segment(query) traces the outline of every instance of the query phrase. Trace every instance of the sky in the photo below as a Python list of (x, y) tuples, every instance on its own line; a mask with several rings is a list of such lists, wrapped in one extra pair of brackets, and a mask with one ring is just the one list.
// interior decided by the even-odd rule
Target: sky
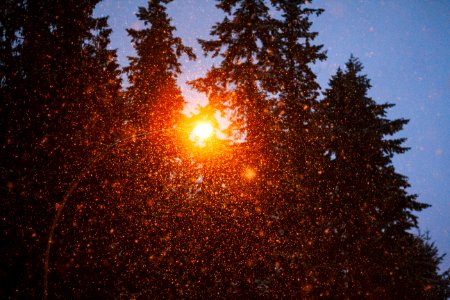
[[(407, 138), (406, 146), (412, 148), (406, 153), (395, 157), (394, 162), (397, 172), (407, 176), (411, 185), (409, 192), (418, 194), (419, 200), (433, 206), (418, 214), (421, 233), (428, 230), (440, 253), (447, 253), (442, 268), (450, 268), (450, 81), (450, 2), (446, 0), (316, 0), (309, 6), (326, 9), (318, 18), (312, 18), (314, 31), (320, 32), (315, 43), (322, 44), (327, 51), (328, 59), (313, 66), (320, 84), (324, 90), (330, 78), (339, 66), (343, 67), (352, 53), (364, 64), (364, 72), (371, 80), (372, 88), (368, 95), (380, 103), (389, 102), (397, 105), (389, 111), (388, 118), (407, 118), (411, 121), (397, 136)], [(205, 58), (196, 38), (208, 39), (211, 26), (223, 18), (221, 11), (215, 8), (215, 0), (176, 0), (168, 5), (168, 12), (177, 28), (177, 34), (187, 46), (191, 46), (198, 57), (197, 61), (189, 62), (185, 57), (181, 60), (183, 73), (179, 78), (179, 84), (186, 99), (193, 104), (185, 110), (190, 111), (195, 103), (206, 104), (206, 98), (191, 90), (185, 82), (202, 76), (213, 63), (209, 58)], [(119, 63), (124, 67), (129, 63), (127, 57), (135, 54), (125, 28), (143, 28), (135, 16), (139, 6), (146, 6), (146, 0), (105, 0), (96, 7), (96, 16), (109, 16), (109, 24), (113, 30), (110, 47), (118, 50)]]

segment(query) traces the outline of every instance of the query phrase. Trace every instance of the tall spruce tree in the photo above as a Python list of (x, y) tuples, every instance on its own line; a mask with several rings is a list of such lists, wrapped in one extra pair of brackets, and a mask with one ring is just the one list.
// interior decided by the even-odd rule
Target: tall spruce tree
[[(268, 82), (267, 88), (277, 93), (277, 107), (274, 112), (280, 121), (280, 126), (283, 130), (278, 131), (283, 138), (279, 138), (280, 147), (284, 149), (287, 157), (281, 159), (289, 162), (282, 168), (289, 170), (288, 177), (295, 178), (299, 176), (289, 176), (294, 172), (301, 174), (311, 182), (315, 181), (314, 175), (319, 167), (317, 164), (319, 159), (317, 150), (318, 136), (317, 132), (318, 124), (316, 110), (320, 86), (316, 81), (316, 76), (311, 69), (311, 65), (326, 58), (326, 53), (322, 51), (323, 45), (312, 44), (319, 33), (311, 31), (312, 23), (310, 19), (312, 15), (319, 16), (324, 10), (310, 8), (305, 5), (310, 1), (299, 0), (297, 1), (271, 0), (275, 7), (281, 14), (281, 18), (276, 21), (278, 34), (277, 45), (278, 60), (271, 66), (272, 80)], [(289, 178), (285, 178), (284, 182), (292, 186), (298, 185), (299, 181), (295, 183), (290, 182)], [(306, 180), (303, 179), (302, 188), (306, 186)], [(298, 188), (294, 194), (299, 192)], [(306, 172), (311, 173), (306, 176)]]
[(2, 115), (8, 115), (7, 121), (1, 123), (6, 141), (2, 161), (7, 166), (5, 179), (9, 188), (2, 206), (6, 228), (2, 233), (5, 240), (5, 260), (11, 269), (4, 280), (5, 295), (17, 297), (39, 297), (42, 291), (43, 260), (51, 222), (55, 214), (55, 208), (70, 183), (92, 154), (111, 141), (112, 131), (121, 121), (108, 118), (114, 109), (113, 102), (117, 100), (120, 84), (118, 67), (115, 61), (115, 51), (107, 49), (109, 31), (105, 18), (95, 19), (92, 14), (97, 1), (6, 1), (2, 6), (1, 16), (2, 38), (2, 80), (1, 91), (4, 101), (2, 105)]
[(393, 104), (378, 104), (367, 95), (371, 86), (366, 76), (361, 74), (362, 64), (352, 56), (346, 64), (346, 71), (339, 69), (330, 81), (319, 110), (323, 120), (322, 125), (327, 137), (324, 152), (329, 161), (320, 182), (323, 197), (316, 203), (322, 213), (322, 222), (324, 230), (319, 238), (322, 242), (318, 246), (314, 254), (316, 258), (314, 265), (318, 266), (315, 273), (316, 283), (311, 291), (312, 295), (331, 295), (340, 297), (397, 298), (407, 299), (412, 298), (413, 289), (406, 283), (410, 277), (405, 269), (407, 261), (414, 264), (406, 253), (411, 250), (413, 235), (408, 231), (417, 226), (417, 217), (413, 214), (429, 206), (416, 201), (416, 196), (406, 192), (409, 185), (406, 177), (396, 172), (392, 162), (392, 157), (407, 150), (403, 145), (405, 138), (386, 138), (399, 132), (408, 121), (403, 119), (389, 120), (386, 116), (386, 111)]
[(139, 155), (137, 159), (143, 167), (141, 175), (149, 180), (149, 184), (155, 197), (161, 199), (168, 196), (163, 193), (174, 193), (170, 198), (174, 199), (175, 192), (183, 188), (179, 181), (187, 171), (180, 167), (182, 165), (189, 170), (188, 163), (181, 148), (182, 140), (187, 134), (183, 124), (185, 118), (182, 113), (185, 102), (176, 81), (178, 76), (181, 72), (179, 59), (185, 54), (191, 61), (196, 58), (191, 48), (184, 45), (179, 37), (174, 36), (175, 28), (170, 17), (168, 16), (166, 6), (173, 0), (150, 0), (147, 7), (139, 7), (137, 18), (144, 23), (144, 28), (140, 30), (131, 29), (127, 30), (138, 56), (129, 58), (131, 64), (125, 69), (128, 74), (130, 85), (126, 92), (129, 113), (128, 117), (133, 131), (143, 132), (147, 134), (141, 145), (135, 148)]
[(315, 266), (310, 255), (318, 245), (318, 234), (321, 230), (321, 213), (316, 204), (319, 194), (317, 182), (323, 169), (325, 162), (321, 153), (321, 144), (319, 132), (320, 117), (317, 112), (319, 90), (320, 86), (316, 81), (316, 77), (311, 68), (313, 64), (326, 58), (326, 53), (322, 50), (323, 46), (313, 44), (318, 33), (311, 30), (311, 17), (320, 15), (324, 10), (311, 8), (308, 5), (310, 1), (295, 1), (273, 0), (271, 2), (281, 15), (276, 21), (278, 35), (276, 45), (279, 58), (276, 63), (270, 69), (273, 74), (268, 86), (277, 93), (277, 105), (274, 113), (279, 120), (278, 143), (275, 159), (279, 161), (276, 177), (278, 182), (276, 203), (275, 207), (280, 217), (277, 225), (284, 235), (277, 237), (281, 242), (278, 258), (283, 270), (277, 284), (279, 290), (286, 291), (285, 297), (294, 296), (305, 297), (315, 279), (310, 274), (314, 273)]
[[(209, 193), (202, 195), (209, 200), (205, 203), (218, 201), (223, 204), (220, 214), (214, 215), (213, 222), (220, 226), (214, 226), (216, 233), (212, 240), (215, 250), (210, 262), (220, 262), (216, 269), (227, 275), (228, 279), (216, 275), (216, 291), (225, 297), (228, 290), (239, 297), (251, 297), (267, 291), (269, 279), (275, 276), (274, 266), (275, 262), (271, 254), (275, 247), (278, 233), (270, 226), (277, 214), (271, 210), (270, 191), (277, 182), (272, 173), (277, 170), (276, 161), (272, 159), (275, 150), (277, 133), (276, 117), (273, 113), (276, 93), (266, 87), (274, 72), (269, 70), (278, 59), (276, 46), (278, 33), (275, 21), (269, 13), (270, 6), (264, 1), (230, 1), (226, 0), (217, 2), (217, 7), (225, 13), (225, 18), (214, 25), (211, 31), (212, 40), (199, 40), (206, 56), (220, 57), (219, 64), (211, 68), (204, 78), (198, 79), (193, 83), (194, 87), (208, 96), (210, 106), (229, 115), (232, 121), (231, 130), (232, 134), (238, 132), (235, 137), (244, 141), (230, 146), (232, 150), (230, 154), (222, 159), (228, 161), (233, 160), (233, 168), (223, 168), (223, 160), (209, 165), (211, 170), (203, 185)], [(226, 271), (234, 268), (235, 272)]]
[(127, 98), (131, 105), (130, 121), (141, 130), (164, 130), (172, 127), (180, 121), (184, 100), (176, 83), (177, 76), (181, 72), (179, 58), (185, 54), (190, 60), (195, 58), (191, 48), (184, 46), (180, 38), (172, 36), (176, 28), (171, 24), (171, 20), (167, 15), (165, 6), (173, 0), (148, 1), (148, 8), (140, 7), (137, 16), (148, 28), (140, 30), (131, 29), (127, 30), (130, 35), (138, 57), (130, 57), (130, 66), (126, 68), (129, 78), (130, 86), (127, 91)]
[(222, 59), (219, 67), (212, 67), (205, 77), (197, 80), (193, 84), (197, 89), (208, 94), (210, 105), (222, 111), (229, 109), (233, 117), (235, 128), (245, 135), (246, 142), (255, 146), (265, 139), (267, 123), (271, 119), (270, 114), (272, 110), (273, 101), (270, 101), (267, 91), (262, 88), (261, 84), (268, 62), (271, 58), (271, 49), (275, 49), (273, 38), (275, 34), (273, 20), (270, 16), (268, 6), (261, 0), (253, 1), (246, 0), (238, 1), (232, 1), (224, 0), (218, 2), (217, 7), (225, 12), (226, 16), (223, 21), (213, 26), (210, 34), (216, 38), (212, 40), (199, 40), (206, 55), (211, 53), (213, 58), (220, 55)]
[(289, 139), (293, 147), (301, 148), (307, 139), (302, 135), (307, 135), (308, 130), (314, 121), (313, 114), (314, 109), (317, 104), (318, 91), (320, 87), (316, 81), (316, 76), (311, 69), (311, 65), (317, 61), (326, 59), (326, 54), (322, 50), (323, 45), (316, 45), (312, 44), (319, 33), (311, 31), (311, 25), (310, 16), (313, 15), (319, 16), (324, 10), (319, 9), (306, 8), (305, 3), (310, 1), (300, 0), (294, 1), (272, 0), (276, 8), (281, 14), (281, 18), (277, 22), (279, 40), (277, 40), (278, 53), (282, 56), (273, 67), (276, 79), (272, 84), (268, 84), (269, 88), (279, 94), (279, 101), (282, 102), (284, 125), (289, 131)]
[(149, 142), (149, 147), (153, 150), (152, 156), (146, 147), (140, 149), (140, 156), (144, 161), (148, 158), (148, 164), (157, 178), (153, 178), (157, 183), (154, 192), (160, 192), (172, 185), (167, 180), (174, 174), (181, 174), (173, 168), (178, 164), (174, 161), (180, 159), (179, 136), (187, 135), (181, 127), (183, 118), (182, 111), (185, 102), (176, 81), (181, 71), (179, 59), (185, 54), (191, 60), (196, 58), (191, 48), (184, 45), (179, 37), (173, 36), (176, 29), (172, 24), (172, 20), (168, 15), (166, 5), (172, 2), (172, 0), (149, 0), (147, 8), (140, 6), (137, 15), (138, 19), (144, 23), (145, 28), (140, 30), (126, 29), (136, 50), (137, 57), (129, 57), (130, 65), (124, 69), (127, 73), (130, 84), (125, 94), (128, 103), (127, 114), (132, 132), (144, 132), (148, 134), (143, 142)]
[[(181, 281), (178, 275), (182, 270), (179, 264), (183, 263), (176, 254), (184, 246), (176, 243), (182, 229), (179, 214), (185, 200), (187, 184), (183, 181), (189, 172), (189, 165), (181, 154), (179, 135), (187, 135), (180, 126), (184, 101), (176, 82), (180, 69), (179, 58), (185, 53), (191, 60), (195, 57), (189, 47), (184, 46), (180, 38), (174, 36), (175, 29), (166, 11), (166, 6), (171, 0), (149, 0), (147, 7), (140, 7), (137, 16), (144, 26), (141, 30), (127, 29), (137, 55), (130, 58), (130, 66), (126, 68), (130, 85), (124, 93), (126, 101), (126, 124), (123, 137), (93, 168), (89, 175), (90, 194), (86, 195), (86, 184), (81, 184), (74, 196), (93, 200), (73, 207), (72, 220), (77, 220), (78, 232), (66, 237), (58, 250), (72, 258), (76, 263), (63, 266), (60, 273), (64, 286), (71, 289), (74, 295), (105, 298), (115, 294), (156, 298), (162, 295), (178, 295), (176, 283)], [(92, 192), (92, 182), (97, 182), (96, 190)], [(92, 249), (85, 252), (79, 249)]]
[(119, 140), (105, 151), (82, 179), (71, 197), (82, 201), (75, 200), (68, 203), (53, 252), (59, 254), (51, 260), (57, 268), (52, 279), (54, 295), (61, 296), (67, 295), (74, 296), (108, 298), (112, 295), (123, 295), (156, 298), (161, 295), (176, 294), (178, 264), (169, 259), (176, 251), (172, 251), (172, 242), (182, 228), (177, 225), (177, 218), (186, 188), (183, 171), (189, 174), (188, 166), (180, 167), (186, 163), (179, 150), (178, 127), (181, 120), (184, 101), (176, 82), (180, 69), (179, 57), (185, 53), (190, 58), (194, 58), (192, 50), (182, 44), (181, 39), (173, 36), (175, 30), (166, 12), (166, 5), (172, 1), (150, 0), (147, 7), (140, 7), (137, 16), (145, 24), (142, 30), (128, 29), (137, 56), (130, 58), (130, 66), (124, 70), (128, 73), (130, 86), (123, 94), (125, 101), (125, 124)]
[[(195, 87), (208, 95), (211, 105), (220, 110), (228, 110), (235, 127), (245, 133), (244, 143), (233, 146), (236, 152), (232, 157), (245, 167), (214, 172), (217, 178), (226, 178), (225, 187), (232, 187), (232, 191), (221, 191), (227, 195), (239, 195), (235, 199), (252, 199), (257, 212), (247, 212), (247, 217), (241, 222), (243, 230), (232, 247), (244, 249), (250, 244), (265, 246), (252, 253), (262, 257), (249, 267), (240, 269), (242, 274), (250, 274), (251, 282), (247, 288), (250, 294), (267, 293), (283, 293), (300, 295), (306, 272), (300, 265), (305, 263), (308, 249), (302, 245), (312, 245), (313, 233), (307, 235), (303, 229), (308, 229), (312, 226), (304, 203), (313, 203), (312, 183), (316, 177), (314, 156), (320, 156), (313, 145), (314, 129), (314, 108), (317, 104), (318, 86), (309, 65), (326, 57), (319, 46), (311, 45), (317, 34), (310, 31), (309, 15), (318, 14), (322, 11), (303, 7), (306, 1), (223, 1), (216, 5), (226, 13), (224, 20), (213, 27), (211, 34), (215, 39), (200, 42), (205, 52), (213, 57), (221, 56), (220, 63), (211, 69), (205, 77), (194, 82)], [(281, 16), (275, 19), (270, 9), (281, 11)], [(253, 178), (249, 181), (245, 174), (254, 172)], [(245, 262), (244, 255), (238, 258)]]

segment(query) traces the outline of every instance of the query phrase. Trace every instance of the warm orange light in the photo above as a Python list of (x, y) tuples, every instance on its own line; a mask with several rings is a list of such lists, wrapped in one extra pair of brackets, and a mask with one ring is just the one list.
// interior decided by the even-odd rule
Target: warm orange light
[(256, 177), (256, 171), (252, 168), (248, 167), (244, 170), (244, 174), (243, 174), (246, 179), (251, 180)]
[(201, 123), (197, 125), (193, 130), (194, 135), (202, 140), (204, 140), (210, 137), (213, 132), (213, 127), (208, 123)]

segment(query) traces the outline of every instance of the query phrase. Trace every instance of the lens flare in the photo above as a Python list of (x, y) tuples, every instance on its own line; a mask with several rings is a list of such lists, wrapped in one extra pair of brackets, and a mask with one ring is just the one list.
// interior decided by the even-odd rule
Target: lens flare
[(197, 125), (193, 130), (194, 135), (203, 140), (209, 138), (213, 132), (213, 127), (208, 123), (201, 123)]
[(255, 178), (257, 174), (256, 175), (256, 171), (253, 168), (249, 167), (247, 167), (244, 171), (244, 173), (243, 174), (246, 179), (251, 180)]

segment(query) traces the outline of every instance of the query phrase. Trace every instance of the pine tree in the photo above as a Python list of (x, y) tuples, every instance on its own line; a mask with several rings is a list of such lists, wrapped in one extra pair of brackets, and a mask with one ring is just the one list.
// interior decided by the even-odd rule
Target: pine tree
[(311, 31), (311, 25), (310, 16), (314, 15), (318, 16), (324, 11), (320, 9), (305, 8), (305, 0), (291, 1), (273, 1), (276, 8), (282, 15), (280, 20), (277, 20), (277, 25), (279, 29), (278, 51), (282, 58), (274, 68), (274, 72), (276, 75), (276, 83), (272, 84), (272, 90), (275, 86), (275, 92), (279, 93), (279, 99), (282, 104), (284, 124), (289, 131), (290, 140), (293, 146), (300, 147), (302, 136), (307, 133), (307, 129), (313, 125), (313, 111), (317, 103), (318, 91), (320, 87), (315, 80), (316, 76), (311, 69), (311, 65), (317, 61), (326, 59), (326, 54), (322, 50), (323, 46), (312, 44), (318, 33)]
[(402, 261), (402, 265), (399, 269), (399, 276), (401, 281), (396, 284), (402, 288), (393, 290), (395, 298), (412, 299), (448, 299), (450, 296), (450, 269), (439, 274), (439, 266), (445, 256), (439, 256), (437, 247), (429, 240), (431, 239), (428, 233), (425, 234), (409, 235), (406, 240), (402, 242), (404, 259)]
[(138, 57), (130, 57), (130, 66), (126, 68), (131, 86), (128, 88), (127, 95), (128, 100), (131, 104), (131, 112), (130, 121), (141, 130), (159, 130), (173, 127), (179, 121), (184, 102), (176, 82), (177, 77), (180, 72), (180, 64), (179, 59), (184, 53), (190, 60), (195, 58), (191, 48), (183, 45), (181, 39), (173, 36), (175, 28), (167, 14), (165, 6), (172, 0), (148, 1), (148, 8), (140, 7), (137, 16), (148, 28), (142, 30), (128, 29), (128, 33), (131, 37)]
[(83, 127), (88, 136), (85, 146), (90, 148), (99, 150), (116, 141), (122, 134), (122, 124), (125, 120), (124, 113), (125, 110), (123, 96), (121, 92), (121, 71), (118, 64), (116, 50), (108, 49), (110, 42), (110, 36), (112, 32), (107, 23), (108, 17), (102, 17), (90, 20), (92, 30), (87, 37), (83, 47), (83, 61), (84, 87), (83, 96), (85, 100), (83, 107), (89, 119), (85, 123)]
[[(244, 228), (249, 228), (236, 239), (264, 247), (252, 252), (263, 257), (250, 267), (240, 269), (242, 274), (252, 274), (249, 294), (285, 292), (285, 296), (292, 295), (292, 290), (302, 291), (298, 279), (303, 276), (305, 270), (298, 265), (304, 263), (308, 248), (303, 246), (314, 234), (305, 234), (305, 229), (311, 227), (309, 220), (305, 220), (307, 209), (303, 204), (314, 201), (306, 181), (312, 183), (315, 177), (310, 176), (315, 167), (313, 154), (319, 153), (314, 147), (314, 115), (312, 106), (317, 104), (318, 86), (309, 65), (326, 57), (319, 46), (313, 46), (312, 42), (318, 33), (310, 32), (310, 14), (320, 14), (321, 10), (303, 8), (304, 1), (271, 1), (272, 7), (265, 1), (219, 1), (217, 7), (225, 11), (226, 17), (212, 28), (211, 34), (216, 39), (200, 42), (205, 53), (213, 57), (222, 56), (219, 65), (211, 69), (205, 77), (194, 82), (194, 87), (207, 94), (211, 105), (219, 110), (228, 112), (235, 128), (244, 134), (244, 143), (233, 145), (236, 153), (232, 156), (247, 170), (242, 173), (240, 166), (220, 173), (218, 169), (214, 172), (219, 179), (227, 178), (223, 186), (234, 187), (229, 191), (220, 190), (225, 195), (242, 195), (241, 203), (249, 194), (258, 212), (250, 212), (242, 223)], [(255, 173), (253, 180), (248, 180), (244, 174), (250, 170)], [(235, 243), (234, 247), (246, 250), (247, 243)], [(271, 10), (280, 10), (282, 16), (275, 18)]]
[(407, 291), (401, 284), (404, 271), (405, 252), (410, 245), (405, 246), (402, 242), (412, 238), (409, 230), (417, 226), (417, 217), (413, 214), (429, 206), (416, 201), (416, 195), (411, 195), (406, 191), (409, 186), (406, 177), (396, 172), (392, 162), (392, 157), (407, 150), (403, 145), (405, 138), (386, 138), (399, 132), (408, 121), (403, 119), (390, 120), (386, 118), (386, 111), (393, 104), (378, 104), (367, 95), (371, 86), (366, 76), (361, 74), (362, 64), (352, 56), (346, 65), (346, 71), (339, 69), (330, 81), (319, 110), (323, 120), (322, 126), (326, 134), (325, 153), (329, 161), (320, 182), (323, 196), (317, 204), (321, 211), (323, 231), (315, 254), (317, 270), (315, 276), (317, 280), (313, 291), (317, 294), (324, 293), (341, 297), (390, 297)]
[[(140, 7), (136, 17), (145, 24), (142, 30), (127, 29), (137, 55), (130, 58), (130, 66), (125, 69), (128, 74), (130, 85), (124, 93), (126, 109), (126, 126), (120, 141), (93, 168), (85, 184), (81, 184), (74, 196), (86, 199), (75, 207), (67, 218), (76, 221), (80, 233), (68, 234), (58, 250), (78, 263), (66, 267), (60, 262), (62, 270), (60, 274), (66, 289), (70, 287), (75, 295), (80, 294), (84, 297), (108, 297), (112, 295), (139, 295), (150, 298), (156, 298), (162, 295), (177, 294), (177, 288), (174, 283), (181, 280), (176, 276), (181, 270), (176, 254), (181, 246), (175, 243), (182, 229), (179, 214), (186, 200), (186, 176), (190, 179), (189, 164), (182, 154), (179, 136), (187, 134), (181, 126), (184, 100), (176, 82), (180, 69), (179, 58), (185, 53), (191, 60), (195, 57), (189, 47), (184, 46), (180, 38), (174, 36), (175, 29), (166, 11), (166, 6), (171, 0), (150, 0), (147, 7)], [(90, 251), (80, 251), (80, 249), (93, 249)]]
[(147, 8), (140, 7), (137, 16), (139, 20), (144, 22), (145, 28), (140, 30), (128, 29), (128, 33), (137, 53), (137, 57), (130, 57), (130, 66), (126, 68), (131, 86), (126, 90), (126, 97), (129, 104), (129, 121), (133, 131), (142, 132), (147, 134), (141, 145), (136, 147), (142, 167), (147, 166), (148, 170), (141, 174), (148, 179), (156, 198), (164, 197), (164, 191), (171, 193), (177, 193), (183, 186), (176, 182), (181, 179), (186, 172), (180, 168), (180, 164), (189, 169), (187, 161), (180, 146), (187, 134), (182, 125), (185, 118), (181, 113), (185, 102), (176, 81), (181, 71), (179, 59), (185, 54), (191, 60), (196, 58), (190, 47), (185, 46), (180, 38), (174, 36), (175, 29), (165, 7), (173, 0), (149, 0)]
[[(220, 270), (213, 280), (217, 282), (214, 291), (226, 298), (226, 290), (240, 297), (251, 297), (267, 291), (267, 280), (274, 276), (274, 262), (269, 254), (275, 246), (276, 233), (268, 229), (273, 213), (269, 211), (270, 191), (276, 180), (271, 174), (276, 169), (275, 162), (272, 158), (276, 142), (276, 118), (272, 113), (275, 103), (275, 93), (265, 87), (273, 73), (269, 69), (277, 59), (276, 42), (277, 30), (274, 19), (270, 16), (269, 7), (265, 1), (225, 1), (218, 1), (217, 7), (227, 14), (222, 21), (214, 25), (211, 31), (212, 40), (199, 40), (206, 56), (221, 57), (219, 64), (211, 68), (205, 77), (192, 82), (194, 87), (208, 96), (210, 106), (228, 115), (233, 123), (229, 129), (234, 140), (245, 140), (241, 143), (232, 143), (227, 157), (221, 159), (234, 162), (223, 168), (223, 161), (212, 162), (209, 166), (211, 176), (206, 177), (203, 187), (211, 193), (203, 194), (205, 203), (223, 203), (222, 207), (216, 208), (220, 214), (215, 214), (212, 222), (221, 226), (212, 226), (216, 233), (211, 241), (213, 255), (210, 260)], [(218, 276), (222, 273), (228, 276)]]
[[(107, 49), (109, 31), (106, 27), (106, 19), (95, 19), (92, 15), (97, 1), (75, 1), (62, 3), (58, 1), (6, 1), (2, 6), (2, 95), (6, 101), (2, 105), (2, 115), (8, 115), (7, 121), (1, 123), (7, 146), (3, 157), (7, 162), (7, 180), (10, 187), (2, 205), (2, 210), (6, 215), (6, 248), (4, 252), (7, 261), (16, 261), (8, 275), (6, 295), (17, 297), (39, 297), (42, 291), (43, 258), (48, 238), (48, 230), (55, 214), (55, 207), (66, 191), (67, 187), (89, 158), (112, 140), (112, 131), (120, 124), (120, 120), (106, 120), (115, 108), (111, 104), (117, 100), (120, 84), (118, 68), (115, 58), (115, 51)], [(104, 78), (109, 82), (104, 85)]]
[[(114, 181), (114, 176), (120, 174), (116, 169), (117, 162), (113, 160), (111, 156), (118, 153), (111, 152), (110, 147), (119, 141), (123, 134), (123, 124), (125, 120), (125, 110), (124, 101), (120, 88), (120, 77), (121, 73), (117, 61), (116, 50), (107, 49), (110, 42), (109, 37), (112, 31), (108, 28), (107, 17), (91, 18), (86, 21), (91, 28), (83, 42), (79, 69), (83, 74), (83, 80), (77, 83), (81, 86), (82, 94), (79, 99), (83, 101), (68, 112), (68, 118), (77, 122), (81, 127), (79, 131), (74, 131), (74, 140), (78, 142), (82, 149), (72, 149), (73, 154), (86, 157), (82, 162), (80, 171), (71, 169), (72, 182), (80, 180), (74, 192), (63, 205), (58, 208), (62, 210), (62, 216), (58, 221), (55, 231), (49, 261), (48, 296), (66, 297), (73, 294), (82, 293), (89, 295), (89, 291), (95, 283), (98, 289), (105, 288), (110, 279), (109, 272), (103, 268), (104, 257), (99, 257), (95, 264), (92, 263), (93, 254), (89, 252), (79, 252), (80, 248), (89, 248), (90, 244), (94, 245), (96, 238), (86, 239), (92, 234), (97, 237), (102, 235), (104, 226), (108, 226), (108, 222), (102, 218), (102, 208), (108, 205), (109, 193), (113, 189), (106, 183)], [(107, 250), (105, 245), (97, 244), (99, 252)], [(97, 231), (91, 227), (93, 223), (97, 226)], [(67, 291), (68, 286), (72, 288), (71, 292)], [(86, 281), (90, 281), (90, 285), (86, 285)]]
[(318, 181), (325, 163), (321, 151), (321, 144), (319, 132), (320, 116), (316, 113), (318, 104), (319, 86), (311, 69), (312, 64), (327, 58), (322, 45), (315, 45), (314, 41), (318, 33), (311, 30), (311, 17), (320, 15), (324, 10), (307, 7), (308, 1), (270, 1), (281, 15), (276, 21), (277, 32), (276, 43), (278, 59), (269, 69), (273, 75), (267, 85), (277, 96), (277, 105), (273, 112), (279, 121), (277, 147), (273, 157), (278, 161), (278, 172), (274, 174), (277, 179), (275, 203), (273, 209), (279, 214), (278, 231), (283, 232), (278, 238), (281, 242), (278, 252), (278, 260), (282, 269), (276, 286), (278, 290), (286, 291), (285, 297), (297, 296), (305, 297), (314, 279), (310, 275), (315, 271), (311, 256), (318, 243), (318, 231), (320, 231), (321, 214), (316, 204), (319, 194)]
[(267, 128), (267, 121), (270, 121), (270, 113), (273, 103), (269, 98), (268, 92), (260, 87), (268, 61), (271, 59), (270, 49), (275, 49), (272, 38), (275, 34), (273, 27), (274, 23), (269, 14), (269, 9), (263, 1), (232, 1), (224, 0), (218, 2), (217, 7), (225, 12), (226, 16), (223, 21), (213, 26), (210, 34), (217, 38), (210, 41), (199, 40), (206, 55), (211, 53), (213, 58), (221, 55), (223, 59), (218, 67), (213, 67), (204, 78), (196, 80), (193, 84), (198, 90), (206, 93), (209, 98), (210, 105), (222, 111), (228, 110), (233, 117), (235, 129), (240, 130), (245, 136), (246, 141), (254, 146), (266, 138), (268, 133), (261, 129)]
[[(280, 123), (279, 135), (283, 136), (279, 140), (279, 145), (284, 151), (286, 157), (279, 159), (290, 162), (282, 167), (291, 178), (296, 176), (291, 176), (293, 171), (305, 178), (309, 178), (311, 182), (315, 181), (315, 174), (319, 168), (320, 154), (317, 150), (318, 144), (317, 133), (318, 123), (316, 111), (320, 86), (316, 81), (316, 77), (311, 69), (311, 65), (326, 58), (326, 53), (322, 51), (323, 45), (312, 44), (319, 33), (311, 31), (311, 24), (310, 17), (314, 15), (318, 16), (324, 11), (320, 9), (314, 9), (306, 7), (306, 1), (302, 0), (295, 1), (273, 0), (272, 2), (277, 10), (281, 12), (281, 18), (275, 21), (278, 33), (276, 46), (279, 59), (270, 69), (272, 74), (272, 81), (267, 84), (268, 88), (277, 94), (277, 106), (273, 113), (277, 115)], [(289, 177), (282, 181), (288, 182), (291, 187), (299, 184), (299, 182), (290, 182)], [(306, 180), (302, 180), (303, 189), (307, 184)], [(295, 193), (299, 193), (299, 189), (295, 189)]]

